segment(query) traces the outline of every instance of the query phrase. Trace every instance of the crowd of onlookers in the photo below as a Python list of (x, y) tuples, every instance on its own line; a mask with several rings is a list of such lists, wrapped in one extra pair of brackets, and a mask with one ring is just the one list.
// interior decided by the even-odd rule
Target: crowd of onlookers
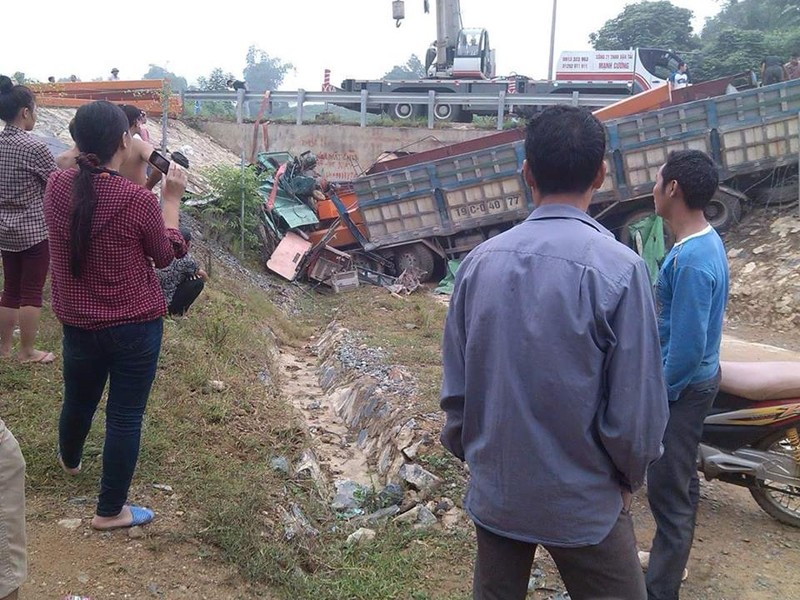
[[(50, 365), (57, 362), (57, 349), (41, 349), (36, 344), (46, 278), (51, 276), (51, 309), (63, 327), (61, 354), (63, 397), (53, 458), (68, 476), (79, 476), (84, 445), (97, 408), (107, 387), (106, 429), (100, 486), (92, 528), (106, 530), (146, 524), (154, 518), (152, 510), (128, 503), (128, 493), (138, 457), (142, 422), (160, 351), (164, 315), (183, 315), (202, 289), (207, 276), (187, 254), (192, 233), (179, 225), (179, 206), (187, 183), (187, 171), (172, 162), (164, 175), (148, 163), (154, 148), (147, 140), (143, 114), (138, 108), (97, 101), (79, 107), (69, 129), (76, 146), (55, 159), (44, 142), (30, 134), (37, 121), (36, 97), (29, 88), (0, 75), (0, 117), (6, 124), (0, 135), (0, 245), (3, 267), (3, 289), (0, 298), (0, 361), (16, 361), (25, 365)], [(26, 575), (24, 459), (15, 437), (0, 418), (0, 600), (14, 600)], [(161, 201), (151, 190), (161, 180)]]

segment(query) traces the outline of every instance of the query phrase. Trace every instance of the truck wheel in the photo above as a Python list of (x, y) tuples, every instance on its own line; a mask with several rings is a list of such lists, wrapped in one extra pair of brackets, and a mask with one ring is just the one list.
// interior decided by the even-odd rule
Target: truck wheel
[(416, 106), (412, 104), (408, 103), (399, 103), (392, 106), (391, 115), (392, 117), (402, 120), (407, 120), (412, 118), (416, 116), (418, 111)]
[(436, 120), (447, 122), (457, 122), (460, 117), (461, 110), (460, 106), (447, 103), (437, 103), (434, 107), (434, 116)]
[(435, 259), (433, 252), (423, 244), (417, 243), (397, 248), (394, 252), (394, 257), (397, 273), (398, 275), (410, 267), (414, 267), (421, 272), (420, 281), (425, 282), (432, 280), (434, 271)]
[(797, 181), (796, 177), (792, 183), (788, 183), (780, 187), (764, 187), (755, 191), (753, 195), (755, 201), (762, 205), (774, 207), (782, 207), (798, 203), (798, 190)]
[(723, 233), (727, 231), (740, 220), (742, 212), (742, 207), (740, 199), (737, 196), (719, 189), (704, 211), (707, 220), (719, 233)]

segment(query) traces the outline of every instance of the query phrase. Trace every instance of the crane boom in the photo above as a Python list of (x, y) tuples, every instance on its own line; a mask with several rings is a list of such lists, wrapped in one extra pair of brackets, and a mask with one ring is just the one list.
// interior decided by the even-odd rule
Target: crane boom
[(438, 72), (444, 72), (452, 64), (459, 35), (463, 27), (460, 8), (460, 0), (437, 0), (436, 12), (437, 26), (437, 59), (436, 63)]

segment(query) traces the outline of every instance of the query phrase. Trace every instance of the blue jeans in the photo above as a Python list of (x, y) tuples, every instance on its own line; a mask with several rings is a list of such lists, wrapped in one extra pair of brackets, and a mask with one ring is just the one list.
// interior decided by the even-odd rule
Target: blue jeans
[(670, 403), (670, 415), (663, 442), (665, 450), (663, 456), (649, 467), (647, 475), (647, 491), (650, 507), (656, 523), (656, 534), (653, 541), (646, 578), (648, 600), (678, 600), (683, 571), (688, 561), (693, 539), (697, 507), (699, 502), (699, 481), (697, 473), (697, 453), (704, 421), (719, 388), (719, 374), (710, 380), (687, 386), (681, 393), (676, 401)]
[(103, 467), (96, 515), (104, 517), (118, 516), (125, 504), (138, 457), (143, 416), (151, 387), (154, 380), (161, 344), (163, 325), (161, 318), (150, 322), (121, 325), (98, 330), (89, 330), (63, 325), (63, 356), (64, 398), (59, 424), (59, 447), (65, 466), (73, 468), (80, 464), (84, 444), (108, 380), (110, 380), (106, 411), (106, 432), (103, 453)]

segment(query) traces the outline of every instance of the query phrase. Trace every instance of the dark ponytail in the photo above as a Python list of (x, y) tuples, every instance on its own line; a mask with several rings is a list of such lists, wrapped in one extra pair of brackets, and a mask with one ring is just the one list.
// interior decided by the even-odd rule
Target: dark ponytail
[(32, 91), (27, 87), (23, 85), (16, 85), (8, 76), (0, 75), (0, 119), (8, 123), (15, 120), (22, 109), (27, 108), (33, 111), (35, 104), (35, 97)]
[(104, 101), (97, 101), (79, 108), (74, 119), (74, 127), (75, 141), (80, 152), (77, 161), (79, 171), (73, 182), (70, 222), (70, 270), (73, 277), (78, 278), (82, 275), (89, 252), (93, 217), (97, 203), (97, 197), (94, 181), (94, 174), (108, 172), (101, 165), (108, 163), (117, 151), (122, 137), (128, 130), (127, 119), (124, 113), (117, 105)]

